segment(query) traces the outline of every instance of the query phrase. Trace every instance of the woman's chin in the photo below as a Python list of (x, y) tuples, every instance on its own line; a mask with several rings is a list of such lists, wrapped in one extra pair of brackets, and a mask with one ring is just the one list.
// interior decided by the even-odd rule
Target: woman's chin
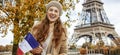
[(54, 23), (56, 21), (50, 21), (50, 23)]
[(57, 20), (53, 19), (48, 20), (51, 22), (55, 22)]

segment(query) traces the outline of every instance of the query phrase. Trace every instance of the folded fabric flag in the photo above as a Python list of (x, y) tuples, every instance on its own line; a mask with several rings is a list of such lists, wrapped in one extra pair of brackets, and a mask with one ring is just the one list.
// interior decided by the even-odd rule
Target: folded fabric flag
[(17, 50), (17, 55), (23, 55), (27, 52), (28, 52), (33, 49), (39, 46), (39, 44), (36, 40), (31, 33), (28, 33), (21, 43), (20, 42), (18, 47), (19, 47)]

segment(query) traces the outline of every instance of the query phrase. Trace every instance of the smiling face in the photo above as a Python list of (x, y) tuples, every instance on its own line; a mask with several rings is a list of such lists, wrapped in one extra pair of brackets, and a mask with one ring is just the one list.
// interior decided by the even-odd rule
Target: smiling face
[(52, 6), (48, 9), (47, 14), (48, 19), (50, 22), (54, 22), (60, 17), (59, 14), (59, 9), (57, 7), (53, 6)]

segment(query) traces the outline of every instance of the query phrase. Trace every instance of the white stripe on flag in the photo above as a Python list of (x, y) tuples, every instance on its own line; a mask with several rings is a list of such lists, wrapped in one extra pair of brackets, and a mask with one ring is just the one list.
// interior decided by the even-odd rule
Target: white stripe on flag
[(30, 52), (28, 51), (32, 50), (32, 48), (28, 42), (24, 39), (23, 40), (19, 45), (19, 48), (24, 52), (22, 53)]

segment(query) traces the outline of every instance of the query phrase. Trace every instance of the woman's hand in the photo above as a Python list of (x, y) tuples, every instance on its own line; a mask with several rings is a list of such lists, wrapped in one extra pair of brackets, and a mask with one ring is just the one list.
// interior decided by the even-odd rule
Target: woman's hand
[(60, 54), (58, 55), (68, 55), (64, 53)]
[(37, 47), (30, 51), (32, 54), (40, 54), (42, 52), (43, 48), (39, 46), (40, 47)]
[(50, 55), (52, 54), (48, 54), (46, 55)]

